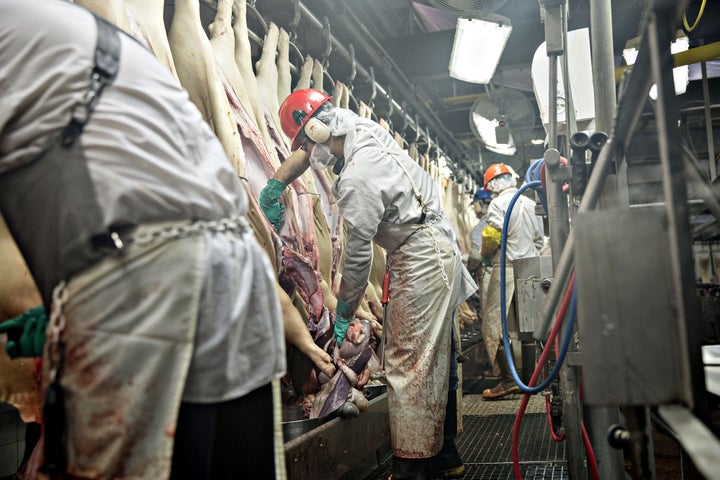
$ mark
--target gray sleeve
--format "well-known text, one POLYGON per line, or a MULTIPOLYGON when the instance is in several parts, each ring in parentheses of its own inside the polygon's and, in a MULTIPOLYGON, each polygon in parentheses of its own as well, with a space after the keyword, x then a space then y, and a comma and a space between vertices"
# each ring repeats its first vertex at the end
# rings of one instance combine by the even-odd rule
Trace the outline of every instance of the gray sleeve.
POLYGON ((365 293, 370 273, 373 256, 371 241, 366 240, 358 236, 351 231, 348 231, 347 241, 342 269, 342 279, 339 291, 338 298, 343 300, 349 304, 352 312, 356 311, 365 293))

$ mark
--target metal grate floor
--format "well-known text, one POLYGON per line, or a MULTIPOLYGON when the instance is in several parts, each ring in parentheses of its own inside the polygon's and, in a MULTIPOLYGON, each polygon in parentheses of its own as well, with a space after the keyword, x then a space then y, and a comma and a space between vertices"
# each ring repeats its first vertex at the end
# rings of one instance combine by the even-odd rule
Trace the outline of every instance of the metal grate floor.
MULTIPOLYGON (((464 395, 462 401, 463 407, 462 431, 457 435, 456 443, 467 468, 463 480, 515 480, 513 469, 511 443, 512 428, 522 395, 511 395, 505 399, 494 401, 484 401, 480 395, 464 395)), ((550 436, 545 415, 544 398, 536 394, 530 400, 521 426, 519 450, 520 454, 520 468, 524 480, 568 480, 564 443, 555 443, 550 436)), ((363 480, 384 480, 388 478, 390 471, 389 461, 363 480)))

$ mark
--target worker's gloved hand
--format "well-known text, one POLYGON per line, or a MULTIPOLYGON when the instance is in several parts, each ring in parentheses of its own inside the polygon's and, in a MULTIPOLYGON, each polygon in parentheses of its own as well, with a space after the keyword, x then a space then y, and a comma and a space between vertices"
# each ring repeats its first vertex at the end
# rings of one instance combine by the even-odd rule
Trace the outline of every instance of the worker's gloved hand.
POLYGON ((489 267, 493 266, 493 262, 491 258, 484 258, 482 261, 482 265, 485 266, 489 267))
POLYGON ((338 347, 340 347, 346 334, 350 324, 350 319, 345 318, 338 314, 336 314, 335 320, 334 331, 334 335, 337 342, 338 347))
POLYGON ((19 316, 4 322, 0 323, 0 333, 8 333, 8 340, 6 344, 6 350, 9 356, 13 359, 23 357, 36 357, 42 355, 45 343, 47 325, 48 323, 44 307, 39 306, 25 312, 19 316))
POLYGON ((270 179, 265 187, 260 191, 259 204, 264 214, 273 226, 279 231, 284 222, 284 207, 278 200, 286 187, 285 184, 275 179, 270 179))
POLYGON ((353 312, 349 304, 340 297, 337 302, 336 311, 334 330, 335 339, 336 339, 338 347, 340 347, 349 327, 353 312))

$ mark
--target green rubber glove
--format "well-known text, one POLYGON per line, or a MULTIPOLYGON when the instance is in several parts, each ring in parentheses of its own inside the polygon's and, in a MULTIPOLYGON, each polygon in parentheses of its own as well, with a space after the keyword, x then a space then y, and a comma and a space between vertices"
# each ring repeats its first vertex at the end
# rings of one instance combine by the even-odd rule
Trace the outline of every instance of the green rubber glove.
POLYGON ((348 330, 351 319, 353 313, 349 304, 340 297, 337 302, 335 319, 334 332, 338 347, 341 346, 343 340, 348 330))
POLYGON ((279 231, 284 222, 284 207, 278 200, 286 187, 285 184, 275 179, 270 179, 265 187, 260 191, 259 204, 264 214, 273 226, 279 231))
POLYGON ((350 321, 352 320, 344 318, 337 313, 335 317, 334 334, 335 338, 337 342, 338 347, 340 347, 349 327, 350 321))
POLYGON ((489 267, 493 266, 493 262, 491 258, 484 258, 482 261, 482 265, 485 266, 489 267))
POLYGON ((42 356, 45 343, 47 325, 48 323, 44 307, 41 305, 25 312, 19 316, 4 322, 0 323, 0 333, 8 333, 8 340, 6 344, 6 351, 11 358, 30 357, 42 356))

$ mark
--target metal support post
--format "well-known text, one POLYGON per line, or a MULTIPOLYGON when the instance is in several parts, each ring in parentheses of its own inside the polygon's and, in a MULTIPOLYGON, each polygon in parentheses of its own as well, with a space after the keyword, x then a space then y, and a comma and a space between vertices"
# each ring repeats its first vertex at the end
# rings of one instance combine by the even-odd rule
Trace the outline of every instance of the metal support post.
POLYGON ((677 125, 678 112, 674 88, 672 56, 670 52, 671 34, 677 18, 672 7, 655 11, 648 27, 648 32, 652 73, 658 90, 658 100, 656 104, 656 116, 658 145, 663 177, 663 192, 666 206, 669 250, 673 289, 679 333, 685 336, 686 351, 681 353, 681 358, 688 358, 681 366, 685 371, 683 377, 690 380, 690 384, 684 385, 685 390, 693 392, 690 408, 696 407, 698 415, 707 420, 707 412, 704 373, 700 347, 701 327, 699 323, 699 304, 693 286, 695 282, 692 256, 686 180, 679 131, 677 125))
MULTIPOLYGON (((715 158, 714 139, 710 106, 709 87, 708 82, 706 61, 701 62, 702 82, 705 113, 706 133, 707 137, 708 151, 709 177, 711 182, 715 180, 718 175, 717 168, 717 164, 715 158)), ((703 43, 701 39, 701 45, 703 43)))
MULTIPOLYGON (((593 79, 595 98, 595 108, 596 130, 612 135, 613 121, 616 109, 612 22, 612 9, 610 0, 590 0, 591 50, 593 54, 592 62, 594 74, 593 79)), ((617 407, 608 406, 606 407, 587 407, 585 417, 588 433, 597 459, 600 478, 615 479, 622 478, 624 470, 622 451, 611 448, 607 440, 607 432, 611 425, 620 423, 620 416, 617 407)), ((619 189, 621 184, 627 189, 626 168, 616 170, 616 178, 619 189)))
MULTIPOLYGON (((548 148, 545 153, 546 191, 548 206, 548 219, 554 271, 569 234, 569 219, 568 202, 562 187, 560 157, 558 150, 557 102, 558 98, 558 63, 560 55, 566 54, 566 28, 567 24, 564 20, 566 1, 556 2, 545 3, 545 33, 547 53, 549 57, 548 148)), ((567 431, 566 443, 569 477, 574 480, 587 480, 587 468, 582 436, 582 410, 579 398, 576 367, 570 366, 566 363, 560 370, 560 382, 562 393, 564 423, 567 431)), ((568 78, 565 78, 566 97, 570 90, 568 78)), ((566 108, 572 108, 572 101, 569 107, 566 102, 566 108)))

